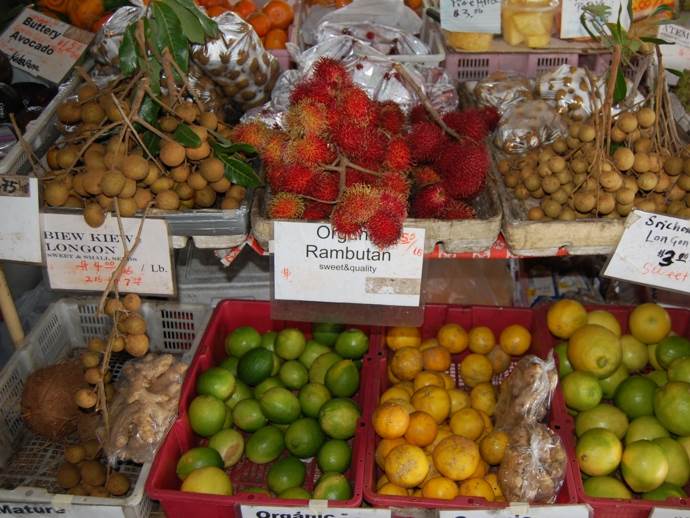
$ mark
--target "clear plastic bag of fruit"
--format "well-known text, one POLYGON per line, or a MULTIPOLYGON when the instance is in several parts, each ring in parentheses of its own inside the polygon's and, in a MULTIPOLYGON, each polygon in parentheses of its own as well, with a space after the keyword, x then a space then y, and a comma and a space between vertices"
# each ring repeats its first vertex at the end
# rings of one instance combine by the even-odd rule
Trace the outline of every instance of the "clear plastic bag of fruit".
POLYGON ((585 119, 591 115, 596 105, 600 105, 602 101, 599 97, 599 92, 596 79, 582 67, 575 67, 566 64, 547 72, 537 79, 537 92, 541 98, 555 106, 559 113, 566 114, 577 120, 585 119))
POLYGON ((485 78, 479 81, 474 88, 474 93, 480 106, 491 106, 495 108, 502 114, 514 106, 533 98, 531 81, 527 78, 515 72, 502 71, 498 71, 489 75, 485 78))
POLYGON ((122 7, 116 10, 100 29, 95 38, 90 51, 97 64, 116 67, 119 61, 119 50, 126 27, 144 15, 144 9, 140 7, 130 5, 122 7))
POLYGON ((510 442, 506 450, 498 471, 498 481, 506 501, 513 502, 542 503, 554 503, 565 478, 567 463, 567 454, 559 436, 543 424, 526 422, 512 430, 510 442))
POLYGON ((525 424, 537 423, 544 419, 549 411, 552 397, 558 381, 557 366, 551 351, 546 361, 532 355, 526 356, 519 360, 508 377, 501 384, 495 413, 496 417, 495 429, 512 433, 512 430, 525 424))
POLYGON ((326 22, 319 25, 317 36, 318 43, 337 36, 346 35, 350 36, 365 44, 370 45, 378 51, 385 55, 426 55, 430 53, 428 46, 418 38, 395 27, 371 22, 363 22, 351 24, 334 22, 326 22))
POLYGON ((495 143, 499 149, 507 153, 518 154, 552 143, 558 138, 567 134, 567 127, 560 114, 550 104, 543 100, 531 100, 512 106, 503 116, 495 133, 495 143))

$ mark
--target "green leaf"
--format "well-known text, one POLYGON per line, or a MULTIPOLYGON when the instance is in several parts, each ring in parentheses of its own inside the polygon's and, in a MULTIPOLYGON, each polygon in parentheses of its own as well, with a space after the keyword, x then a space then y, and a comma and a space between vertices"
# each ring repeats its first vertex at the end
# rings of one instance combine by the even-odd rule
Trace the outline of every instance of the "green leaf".
POLYGON ((616 104, 624 100, 627 94, 627 86, 625 81, 625 77, 622 70, 619 68, 617 72, 616 80, 615 85, 613 97, 613 103, 616 104))
POLYGON ((258 152, 254 147, 248 144, 242 143, 235 143, 225 148, 228 153, 241 153, 249 155, 254 155, 258 152))
POLYGON ((207 36, 213 37, 218 34, 218 27, 216 23, 197 7, 193 0, 174 0, 180 5, 186 9, 198 20, 207 36))
POLYGON ((676 69, 667 68, 666 71, 680 78, 683 77, 683 72, 676 69))
POLYGON ((633 4, 632 0, 628 0, 627 5, 627 12, 630 24, 632 22, 634 18, 633 8, 633 4))
POLYGON ((176 1, 178 0, 160 0, 172 10, 174 11, 182 27, 183 33, 188 40, 194 43, 205 43, 205 32, 198 18, 192 14, 183 6, 176 1))
POLYGON ((668 5, 664 4, 665 5, 659 5, 652 14, 652 16, 654 16, 662 13, 665 12, 673 13, 673 9, 668 5))
POLYGON ((142 119, 152 125, 157 125, 158 116, 160 112, 160 105, 148 96, 146 96, 143 101, 139 114, 142 119))
POLYGON ((183 123, 180 123, 173 134, 173 138, 179 143, 188 148, 197 148, 201 146, 202 142, 199 136, 187 125, 183 123))
POLYGON ((641 37, 640 39, 645 42, 652 43, 658 45, 673 45, 676 43, 674 42, 669 42, 665 40, 659 38, 651 37, 641 37))
POLYGON ((137 70, 137 54, 135 38, 134 37, 135 25, 131 24, 126 29, 124 33, 122 42, 119 49, 119 66, 120 70, 125 77, 131 76, 137 70))
POLYGON ((183 34, 181 25, 177 16, 173 10, 165 4, 158 2, 152 2, 153 15, 156 19, 158 28, 156 36, 155 45, 162 57, 165 48, 168 48, 173 58, 180 68, 185 74, 188 70, 189 54, 188 42, 183 34))
POLYGON ((147 149, 151 155, 156 156, 160 153, 160 137, 151 132, 147 130, 141 134, 142 141, 147 149))
POLYGON ((592 39, 597 40, 598 36, 594 34, 592 30, 588 26, 585 13, 580 14, 580 21, 582 26, 592 39))
POLYGON ((160 90, 161 64, 153 57, 149 57, 148 60, 150 87, 153 92, 158 95, 160 94, 160 90))
POLYGON ((232 157, 226 156, 220 159, 225 163, 225 175, 228 180, 233 183, 238 184, 244 187, 257 187, 262 185, 261 179, 259 177, 252 167, 242 161, 232 157))

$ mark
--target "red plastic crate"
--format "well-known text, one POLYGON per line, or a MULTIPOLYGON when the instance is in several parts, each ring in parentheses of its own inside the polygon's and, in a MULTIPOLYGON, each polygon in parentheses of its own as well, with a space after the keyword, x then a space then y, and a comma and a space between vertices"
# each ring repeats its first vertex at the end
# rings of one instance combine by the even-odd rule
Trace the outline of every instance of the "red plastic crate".
MULTIPOLYGON (((525 326, 532 334, 532 344, 527 354, 533 354, 545 359, 552 347, 539 340, 536 313, 533 309, 476 306, 472 307, 463 307, 439 305, 429 305, 425 307, 424 321, 421 331, 423 339, 435 337, 439 328, 446 323, 457 323, 467 330, 473 327, 482 325, 491 328, 497 338, 502 330, 510 324, 519 324, 525 326)), ((398 507, 458 509, 498 509, 506 507, 506 502, 489 502, 482 498, 468 497, 459 497, 453 500, 445 500, 409 497, 378 495, 375 489, 377 479, 382 473, 375 462, 375 453, 379 439, 376 435, 372 425, 367 428, 368 435, 364 492, 364 499, 375 507, 398 507)), ((370 422, 379 397, 390 385, 387 375, 387 363, 392 352, 382 347, 375 373, 375 386, 365 414, 366 420, 370 422)), ((571 467, 568 465, 563 485, 557 498, 557 503, 563 504, 576 503, 577 497, 571 467)), ((462 354, 453 355, 452 362, 449 372, 458 385, 462 387, 462 381, 458 375, 458 364, 470 352, 466 350, 462 354)), ((553 410, 550 414, 549 426, 564 439, 560 424, 555 418, 553 410)), ((564 406, 562 393, 558 388, 552 401, 552 407, 564 406)), ((512 368, 493 379, 496 386, 512 368)))
MULTIPOLYGON (((176 474, 176 465, 180 456, 189 449, 200 444, 203 440, 192 432, 186 416, 187 407, 196 394, 195 387, 197 378, 201 372, 221 362, 226 356, 224 346, 226 335, 238 326, 251 325, 261 332, 292 327, 299 328, 310 337, 310 324, 284 321, 272 321, 270 317, 270 301, 224 300, 217 305, 202 338, 183 385, 180 400, 179 415, 158 451, 153 463, 146 487, 147 492, 154 500, 159 500, 168 518, 185 518, 191 516, 203 516, 207 518, 234 517, 236 504, 290 506, 307 505, 309 501, 280 499, 258 494, 241 494, 229 497, 180 492, 179 488, 181 483, 176 474)), ((334 501, 333 505, 340 507, 359 507, 362 503, 367 426, 363 418, 359 420, 357 432, 352 440, 352 465, 345 474, 351 483, 353 495, 349 500, 334 501)), ((265 476, 271 464, 256 465, 244 458, 229 471, 235 491, 249 486, 264 485, 265 476)), ((367 407, 372 388, 370 384, 362 383, 360 390, 353 398, 360 406, 363 415, 367 407)), ((358 326, 369 335, 370 351, 378 351, 381 338, 381 329, 358 326)), ((312 459, 307 468, 306 488, 310 489, 320 474, 316 462, 312 459)), ((361 372, 361 380, 371 380, 372 356, 366 355, 361 372)))
MULTIPOLYGON (((690 499, 684 498, 674 498, 663 501, 654 501, 638 499, 627 500, 589 497, 585 494, 581 475, 575 455, 576 438, 575 433, 574 418, 566 412, 566 408, 563 404, 555 409, 562 415, 556 417, 562 426, 564 441, 572 468, 577 493, 578 501, 590 505, 594 509, 596 518, 647 518, 653 507, 690 507, 690 499)), ((672 329, 680 335, 690 338, 690 310, 666 308, 672 319, 672 329)), ((617 306, 593 305, 587 306, 587 310, 603 309, 612 313, 617 319, 621 325, 623 334, 629 333, 628 318, 635 306, 617 306)), ((556 345, 559 340, 548 332, 546 324, 546 315, 547 307, 540 310, 539 327, 547 331, 543 338, 543 343, 549 347, 556 345)), ((690 492, 690 483, 685 488, 686 492, 690 492)))

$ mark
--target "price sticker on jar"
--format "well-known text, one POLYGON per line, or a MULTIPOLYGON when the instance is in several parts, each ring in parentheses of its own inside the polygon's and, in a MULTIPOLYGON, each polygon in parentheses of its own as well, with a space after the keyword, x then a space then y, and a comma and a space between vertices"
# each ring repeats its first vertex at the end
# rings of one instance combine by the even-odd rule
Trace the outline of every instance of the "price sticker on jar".
POLYGON ((474 32, 494 34, 499 34, 501 31, 501 0, 440 0, 440 10, 441 26, 443 30, 454 32, 474 32))

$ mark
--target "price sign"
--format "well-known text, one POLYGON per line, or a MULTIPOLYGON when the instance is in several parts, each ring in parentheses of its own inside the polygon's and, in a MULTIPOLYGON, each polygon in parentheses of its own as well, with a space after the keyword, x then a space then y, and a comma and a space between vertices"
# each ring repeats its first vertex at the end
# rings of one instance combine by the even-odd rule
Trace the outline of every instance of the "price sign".
MULTIPOLYGON (((49 279, 51 288, 56 289, 94 291, 103 291, 124 254, 117 219, 108 215, 102 227, 94 228, 88 226, 81 215, 44 213, 42 217, 42 235, 49 279)), ((154 295, 175 295, 167 223, 162 219, 145 219, 140 243, 123 269, 118 287, 120 291, 154 295)), ((137 218, 121 218, 128 247, 134 243, 141 220, 137 218)))
POLYGON ((18 515, 33 514, 42 516, 45 515, 56 515, 67 518, 90 518, 94 516, 101 518, 126 518, 121 507, 111 506, 73 505, 66 503, 32 503, 10 502, 0 502, 0 514, 5 515, 18 515))
POLYGON ((501 32, 501 0, 440 0, 440 11, 441 25, 442 29, 454 32, 476 32, 498 34, 501 32))
POLYGON ((2 175, 0 179, 0 212, 3 216, 0 220, 0 260, 40 263, 42 259, 41 250, 38 203, 38 182, 36 178, 30 178, 26 176, 18 176, 2 175))
MULTIPOLYGON (((671 45, 662 45, 659 47, 662 53, 664 65, 667 68, 682 70, 686 68, 690 62, 690 29, 684 27, 680 25, 668 23, 659 26, 658 37, 673 44, 671 45)), ((667 78, 670 84, 676 84, 678 80, 677 76, 670 74, 666 74, 667 78)))
POLYGON ((542 506, 514 505, 501 509, 489 510, 469 510, 447 511, 443 510, 439 511, 439 518, 552 518, 556 516, 559 518, 589 518, 591 515, 589 507, 585 505, 560 505, 542 506))
POLYGON ((627 4, 628 0, 597 0, 594 2, 591 0, 563 0, 561 11, 561 25, 560 36, 562 39, 577 38, 591 38, 580 22, 584 7, 591 4, 610 6, 610 14, 608 18, 608 22, 615 23, 618 17, 619 9, 621 9, 621 23, 624 28, 629 28, 631 23, 627 9, 627 4))
POLYGON ((11 23, 0 37, 0 48, 9 58, 12 66, 25 71, 31 75, 41 77, 55 83, 59 83, 79 59, 86 49, 93 38, 93 34, 26 7, 16 19, 11 23))
POLYGON ((419 306, 420 300, 425 229, 404 228, 402 238, 398 244, 384 250, 377 248, 364 232, 358 237, 351 239, 338 235, 329 224, 301 222, 275 222, 273 249, 274 257, 275 299, 323 302, 373 304, 397 306, 419 306))
POLYGON ((690 518, 690 509, 686 508, 685 509, 679 508, 653 508, 651 513, 649 514, 649 518, 690 518))
POLYGON ((280 507, 256 506, 240 505, 242 518, 391 518, 391 511, 387 509, 339 508, 333 508, 325 506, 299 507, 280 507))
POLYGON ((669 216, 634 210, 625 221, 625 229, 616 249, 604 269, 603 275, 670 290, 690 293, 690 221, 669 216))

